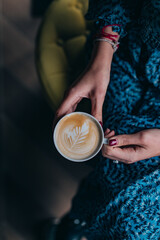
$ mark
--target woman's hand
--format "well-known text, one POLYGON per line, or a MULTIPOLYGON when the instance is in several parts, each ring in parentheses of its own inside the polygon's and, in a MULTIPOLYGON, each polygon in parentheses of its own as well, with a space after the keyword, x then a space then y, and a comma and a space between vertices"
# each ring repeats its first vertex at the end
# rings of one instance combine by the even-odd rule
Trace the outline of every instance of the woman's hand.
POLYGON ((91 100, 92 110, 91 108, 91 113, 97 120, 102 122, 102 108, 107 88, 109 81, 110 75, 110 71, 105 70, 101 70, 89 69, 75 82, 67 92, 62 103, 58 109, 56 113, 56 117, 55 121, 56 121, 63 116, 74 111, 75 111, 76 108, 78 103, 84 98, 88 98, 91 100))
POLYGON ((65 115, 72 112, 76 109, 78 103, 84 98, 90 98, 92 107, 91 113, 98 121, 102 122, 102 109, 104 100, 106 93, 107 88, 110 80, 110 71, 113 54, 113 48, 109 43, 105 42, 100 42, 95 45, 90 62, 83 74, 77 79, 66 93, 62 102, 56 113, 53 125, 53 127, 58 120, 65 115))
MULTIPOLYGON (((53 127, 58 120, 65 115, 74 111, 80 101, 84 98, 90 98, 92 107, 91 113, 98 121, 102 122, 102 110, 103 104, 107 89, 110 79, 110 72, 112 59, 114 51, 110 43, 106 42, 96 42, 94 45, 90 62, 83 74, 77 79, 66 93, 62 102, 56 113, 55 118, 53 123, 53 127)), ((106 33, 115 34, 112 30, 112 27, 107 27, 105 30, 106 33)), ((116 33, 118 37, 120 36, 116 33)))
POLYGON ((153 157, 158 156, 160 156, 160 129, 152 129, 144 130, 134 134, 129 134, 119 135, 115 136, 113 130, 112 133, 112 137, 108 135, 111 132, 108 128, 105 133, 105 137, 109 139, 109 144, 107 145, 103 145, 102 152, 103 156, 113 160, 117 160, 121 162, 123 162, 127 164, 131 164, 135 162, 153 157))

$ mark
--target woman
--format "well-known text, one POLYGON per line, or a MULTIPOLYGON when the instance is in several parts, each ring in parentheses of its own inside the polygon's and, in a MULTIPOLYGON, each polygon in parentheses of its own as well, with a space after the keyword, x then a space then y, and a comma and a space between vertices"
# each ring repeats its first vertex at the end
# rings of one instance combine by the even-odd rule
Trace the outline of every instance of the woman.
MULTIPOLYGON (((82 183, 77 194, 73 200, 72 208, 68 216, 64 218, 58 228, 57 239, 79 239, 83 236, 90 240, 133 239, 152 239, 156 240, 160 239, 160 0, 137 0, 133 1, 121 0, 90 0, 89 10, 86 16, 87 19, 95 21, 96 34, 93 49, 92 57, 85 71, 71 87, 57 112, 55 121, 64 115, 75 110, 77 105, 83 97, 91 99, 92 107, 92 115, 102 122, 102 105, 103 107, 103 125, 105 130, 105 136, 109 138, 109 144, 103 146, 102 153, 103 157, 99 160, 94 170, 82 183), (121 42, 118 51, 114 53, 114 49, 118 44, 119 37, 121 42)), ((93 38, 89 38, 87 45, 91 46, 93 38)))

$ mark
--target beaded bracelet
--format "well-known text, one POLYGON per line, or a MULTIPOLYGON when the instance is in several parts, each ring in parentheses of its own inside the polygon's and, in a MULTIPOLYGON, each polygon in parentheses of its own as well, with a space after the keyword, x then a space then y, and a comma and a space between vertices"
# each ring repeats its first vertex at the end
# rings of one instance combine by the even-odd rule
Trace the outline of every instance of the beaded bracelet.
POLYGON ((94 42, 99 41, 103 41, 107 42, 111 44, 114 51, 115 53, 118 48, 120 43, 118 42, 114 42, 108 39, 102 38, 96 38, 94 41, 94 42))
POLYGON ((114 25, 108 25, 103 27, 101 31, 102 32, 97 33, 94 37, 94 42, 97 41, 103 41, 107 42, 111 44, 113 49, 114 49, 114 53, 118 48, 120 43, 115 39, 119 36, 117 35, 104 32, 106 31, 104 30, 108 27, 117 26, 121 26, 117 24, 112 24, 114 25))

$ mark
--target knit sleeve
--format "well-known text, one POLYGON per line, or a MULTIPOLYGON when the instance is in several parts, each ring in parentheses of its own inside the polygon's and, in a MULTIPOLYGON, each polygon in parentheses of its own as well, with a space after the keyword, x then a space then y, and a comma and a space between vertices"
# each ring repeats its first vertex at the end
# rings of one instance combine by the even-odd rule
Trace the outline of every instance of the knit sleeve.
POLYGON ((88 12, 85 17, 88 20, 93 20, 95 23, 95 27, 98 28, 102 28, 103 26, 117 24, 115 25, 119 25, 113 27, 113 31, 118 32, 122 38, 123 37, 127 34, 127 27, 126 29, 127 24, 131 22, 135 14, 135 8, 137 1, 137 0, 132 1, 124 0, 90 0, 89 3, 89 7, 88 12))

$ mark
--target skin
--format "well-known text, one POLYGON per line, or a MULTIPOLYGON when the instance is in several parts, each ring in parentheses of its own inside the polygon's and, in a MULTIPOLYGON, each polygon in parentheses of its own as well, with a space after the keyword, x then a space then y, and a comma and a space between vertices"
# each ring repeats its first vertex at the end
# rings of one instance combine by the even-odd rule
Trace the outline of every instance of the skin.
POLYGON ((107 129, 105 133, 105 137, 109 139, 109 141, 113 140, 117 140, 117 144, 113 146, 105 145, 103 145, 102 152, 103 156, 113 160, 117 160, 124 163, 129 164, 142 160, 157 156, 160 156, 160 129, 150 129, 144 130, 134 134, 128 134, 119 135, 115 136, 115 132, 114 131, 110 131, 110 129, 107 129))
MULTIPOLYGON (((97 120, 102 122, 102 109, 104 100, 110 79, 110 72, 113 54, 113 48, 109 43, 105 42, 95 42, 93 50, 92 57, 89 64, 84 71, 79 77, 71 86, 65 94, 62 102, 58 109, 57 109, 53 123, 53 128, 58 120, 65 115, 74 111, 75 111, 78 104, 83 98, 90 98, 92 107, 91 113, 97 120)), ((113 146, 103 145, 102 152, 103 156, 113 160, 117 160, 129 164, 152 157, 160 155, 160 129, 153 129, 145 130, 134 134, 126 135, 128 134, 115 136, 114 130, 107 129, 105 132, 105 137, 109 138, 109 140, 116 140, 117 144, 113 146)), ((119 34, 112 32, 112 28, 108 27, 105 31, 112 34, 119 34)), ((117 39, 118 41, 119 35, 117 39)))
MULTIPOLYGON (((65 94, 64 98, 61 104, 57 110, 56 113, 53 125, 63 116, 74 111, 75 111, 78 103, 84 98, 90 98, 92 106, 91 113, 96 119, 102 122, 102 110, 103 104, 107 89, 110 79, 110 73, 111 65, 113 54, 113 48, 109 43, 105 42, 95 42, 95 43, 91 59, 88 65, 84 71, 79 77, 71 86, 65 94)), ((111 27, 110 27, 105 31, 113 34, 111 27)))

